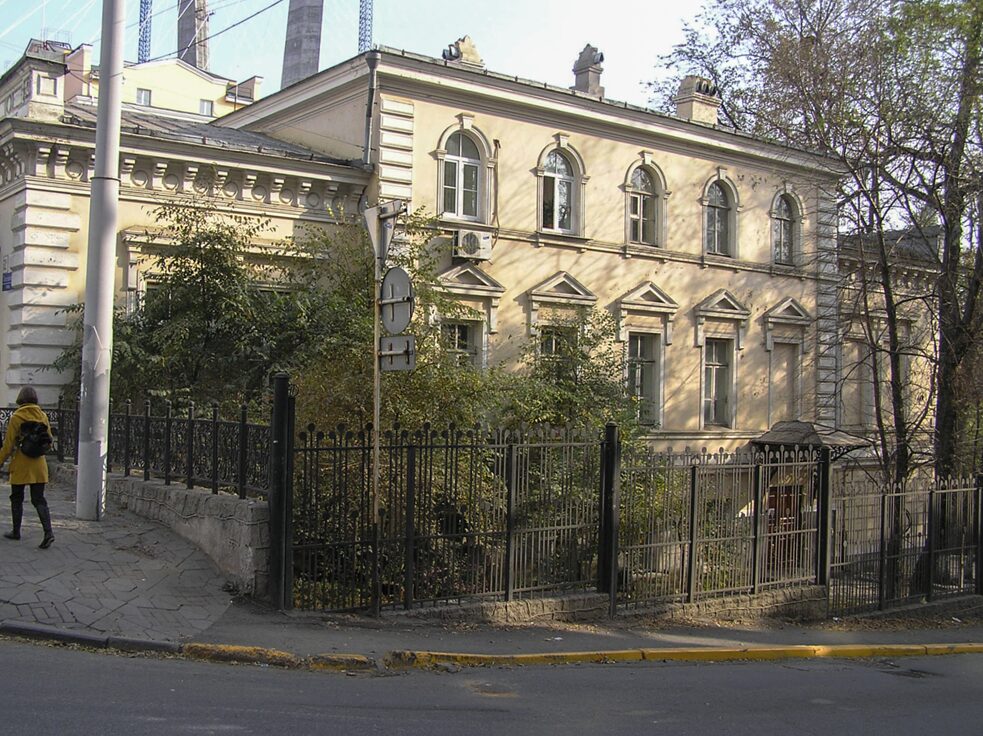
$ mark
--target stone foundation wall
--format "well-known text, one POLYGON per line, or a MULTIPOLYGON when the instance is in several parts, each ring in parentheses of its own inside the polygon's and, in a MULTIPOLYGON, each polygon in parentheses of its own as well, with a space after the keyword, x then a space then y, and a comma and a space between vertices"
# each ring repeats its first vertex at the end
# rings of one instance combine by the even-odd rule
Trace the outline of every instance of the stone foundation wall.
MULTIPOLYGON (((266 502, 224 494, 215 494, 203 489, 189 489, 176 485, 166 485, 160 480, 143 481, 142 477, 128 477, 118 474, 110 474, 107 483, 107 508, 111 511, 128 511, 141 517, 162 523, 206 553, 236 591, 263 599, 267 598, 269 582, 269 510, 266 502)), ((52 479, 74 484, 76 480, 76 468, 72 464, 49 462, 52 479)))

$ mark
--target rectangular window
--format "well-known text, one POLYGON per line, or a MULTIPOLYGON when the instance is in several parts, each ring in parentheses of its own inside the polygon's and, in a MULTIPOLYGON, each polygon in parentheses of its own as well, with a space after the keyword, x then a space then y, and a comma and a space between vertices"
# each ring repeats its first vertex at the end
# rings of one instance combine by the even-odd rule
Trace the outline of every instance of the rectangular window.
POLYGON ((731 422, 732 360, 732 344, 731 340, 706 339, 704 350, 704 378, 703 417, 705 426, 730 426, 731 422))
POLYGON ((771 380, 771 412, 770 423, 781 421, 794 420, 798 418, 799 366, 799 346, 795 344, 776 342, 773 347, 771 358, 772 363, 771 380))
POLYGON ((199 113, 206 116, 213 117, 214 105, 213 100, 201 99, 199 103, 199 113))
POLYGON ((709 205, 706 220, 706 245, 705 249, 707 253, 719 255, 729 255, 728 209, 709 205))
POLYGON ((466 217, 477 217, 478 213, 478 167, 475 165, 463 163, 462 210, 462 214, 466 217))
POLYGON ((540 328, 539 351, 542 363, 553 377, 559 380, 566 380, 572 378, 575 370, 575 352, 577 344, 576 328, 565 326, 545 326, 540 328))
POLYGON ((444 165, 443 200, 443 213, 457 214, 457 192, 456 188, 457 178, 457 163, 453 161, 445 160, 444 165))
POLYGON ((629 395, 635 399, 639 424, 653 426, 659 425, 659 418, 661 402, 660 389, 661 368, 660 363, 660 335, 646 333, 629 333, 628 350, 628 379, 627 386, 629 395))
POLYGON ((151 90, 147 89, 139 88, 136 91, 136 105, 147 106, 147 107, 151 106, 151 90))
POLYGON ((458 365, 471 365, 480 368, 481 362, 481 331, 479 323, 469 322, 442 322, 441 327, 441 336, 445 350, 456 358, 458 365))
POLYGON ((630 235, 631 241, 653 245, 655 244, 655 199, 650 195, 631 194, 630 199, 630 235))
POLYGON ((543 181, 542 225, 544 229, 555 229, 555 224, 554 216, 555 208, 556 179, 554 177, 546 176, 543 181))
POLYGON ((572 183, 563 179, 559 180, 558 207, 557 217, 559 222, 558 227, 562 230, 572 230, 572 183))

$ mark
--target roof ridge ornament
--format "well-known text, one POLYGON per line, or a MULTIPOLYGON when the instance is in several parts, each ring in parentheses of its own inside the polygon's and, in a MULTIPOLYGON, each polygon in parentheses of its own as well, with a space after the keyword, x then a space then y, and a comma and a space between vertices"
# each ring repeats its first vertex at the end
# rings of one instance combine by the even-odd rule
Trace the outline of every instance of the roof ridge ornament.
POLYGON ((441 56, 445 61, 459 63, 466 66, 483 69, 485 68, 484 62, 474 43, 468 34, 446 47, 441 56))

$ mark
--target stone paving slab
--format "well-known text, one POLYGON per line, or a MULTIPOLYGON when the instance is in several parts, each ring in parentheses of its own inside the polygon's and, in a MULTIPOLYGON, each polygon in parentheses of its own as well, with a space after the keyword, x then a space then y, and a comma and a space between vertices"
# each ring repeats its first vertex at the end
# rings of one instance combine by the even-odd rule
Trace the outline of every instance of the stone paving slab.
MULTIPOLYGON (((49 485, 46 494, 51 510, 56 543, 46 551, 36 548, 43 535, 32 505, 25 503, 21 541, 16 542, 0 538, 0 622, 32 623, 68 631, 88 630, 92 633, 130 639, 176 642, 194 638, 223 616, 232 601, 223 588, 226 581, 202 552, 167 528, 130 514, 110 515, 98 522, 75 519, 75 487, 55 483, 49 485)), ((0 529, 8 531, 11 523, 7 485, 0 486, 0 529)))

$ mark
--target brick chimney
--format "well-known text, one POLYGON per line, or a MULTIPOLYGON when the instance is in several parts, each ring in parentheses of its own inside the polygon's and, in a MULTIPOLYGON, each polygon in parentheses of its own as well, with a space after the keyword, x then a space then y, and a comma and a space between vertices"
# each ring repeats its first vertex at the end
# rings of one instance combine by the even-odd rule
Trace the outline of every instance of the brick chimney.
POLYGON ((574 64, 573 70, 575 77, 575 83, 571 89, 593 95, 604 96, 604 89, 600 84, 600 76, 603 70, 601 65, 604 60, 604 56, 597 48, 587 44, 574 64))
POLYGON ((712 125, 718 124, 718 111, 722 103, 715 85, 708 79, 694 75, 687 75, 681 82, 674 101, 676 105, 676 114, 680 119, 712 125))

